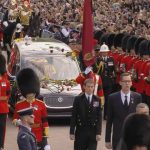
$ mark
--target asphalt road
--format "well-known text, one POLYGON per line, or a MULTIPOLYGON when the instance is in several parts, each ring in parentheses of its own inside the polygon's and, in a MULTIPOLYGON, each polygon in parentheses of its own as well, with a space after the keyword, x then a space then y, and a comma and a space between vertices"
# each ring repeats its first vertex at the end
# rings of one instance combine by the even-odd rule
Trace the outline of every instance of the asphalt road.
MULTIPOLYGON (((70 120, 68 119, 49 119, 49 133, 50 137, 49 138, 49 142, 51 146, 51 150, 73 150, 73 140, 72 142, 69 138, 69 128, 70 120)), ((16 139, 17 139, 18 128, 12 125, 11 121, 13 120, 10 118, 8 118, 7 123, 6 133, 5 146, 5 150, 18 150, 17 143, 16 139)), ((103 123, 102 138, 100 142, 98 142, 98 146, 97 150, 106 150, 105 146, 104 145, 105 124, 105 121, 103 121, 103 123)))

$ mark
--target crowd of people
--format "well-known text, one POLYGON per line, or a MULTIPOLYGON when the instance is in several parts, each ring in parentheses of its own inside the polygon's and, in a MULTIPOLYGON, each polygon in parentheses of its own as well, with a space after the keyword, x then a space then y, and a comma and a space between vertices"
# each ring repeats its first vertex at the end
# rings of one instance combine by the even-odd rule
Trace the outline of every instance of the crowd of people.
MULTIPOLYGON (((78 57, 80 67, 82 71, 76 79, 76 82, 81 85, 82 90, 82 94, 76 97, 74 101, 70 129, 70 139, 75 140, 74 145, 74 150, 96 150, 97 143, 101 138, 102 114, 102 110, 104 105, 104 120, 107 120, 106 125, 106 131, 105 140, 107 149, 120 150, 139 150, 139 147, 146 148, 143 150, 149 150, 150 137, 145 132, 149 133, 150 123, 148 115, 149 111, 145 113, 141 109, 150 107, 150 0, 93 0, 94 38, 97 40, 95 50, 95 64, 92 66, 84 66, 82 52, 79 48, 80 53, 78 57), (146 123, 144 127, 140 124, 140 120, 146 123), (111 141, 112 125, 113 127, 113 136, 111 141), (130 113, 138 112, 130 117, 130 113), (138 104, 142 102, 147 104, 138 104), (138 115, 141 113, 145 115, 138 115)), ((0 9, 1 29, 0 33, 1 49, 7 50, 9 58, 11 45, 14 39, 21 38, 27 36, 38 37, 53 37, 66 43, 75 42, 80 43, 82 35, 83 11, 83 1, 75 0, 37 0, 25 1, 8 0, 6 1, 1 1, 0 9)), ((34 150, 38 147, 42 150, 49 150, 50 148, 47 141, 48 131, 47 115, 45 106, 43 102, 36 99, 40 89, 38 76, 30 69, 26 69, 20 71, 17 77, 17 82, 22 94, 26 100, 17 103, 13 123, 20 126, 20 130, 18 136, 18 145, 20 150, 23 150, 21 142, 28 142, 29 149, 34 150), (20 125, 18 121, 19 117, 22 120, 20 125), (27 109, 32 106, 34 109, 27 109), (33 133, 31 133, 31 127, 33 133)), ((10 86, 6 72, 6 64, 4 56, 0 56, 0 86, 3 92, 0 92, 0 108, 0 119, 2 123, 0 127, 1 134, 0 139, 0 150, 4 148, 4 139, 5 135, 6 119, 8 112, 7 102, 10 95, 10 86)))

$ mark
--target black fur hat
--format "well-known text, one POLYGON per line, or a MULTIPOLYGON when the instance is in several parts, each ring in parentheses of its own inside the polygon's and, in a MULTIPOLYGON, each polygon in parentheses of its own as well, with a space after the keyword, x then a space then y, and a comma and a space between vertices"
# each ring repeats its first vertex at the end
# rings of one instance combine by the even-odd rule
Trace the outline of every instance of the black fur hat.
POLYGON ((108 36, 108 41, 107 42, 109 43, 107 43, 110 50, 111 50, 111 48, 113 45, 113 43, 115 35, 116 34, 112 33, 108 36))
POLYGON ((32 69, 28 68, 24 68, 26 69, 22 69, 18 74, 16 78, 17 82, 17 84, 20 90, 22 95, 23 95, 25 98, 27 94, 31 93, 35 93, 37 97, 39 95, 40 91, 40 82, 38 77, 35 72, 32 69))
POLYGON ((120 47, 121 47, 122 39, 124 36, 124 34, 122 33, 118 33, 120 34, 116 34, 114 38, 114 42, 113 40, 114 46, 115 48, 120 47))
POLYGON ((136 54, 140 53, 139 52, 139 46, 142 41, 146 39, 142 37, 139 37, 134 44, 134 49, 136 54))
POLYGON ((94 39, 95 39, 99 42, 101 37, 103 33, 103 31, 99 30, 100 31, 96 31, 94 34, 94 39))
POLYGON ((6 61, 5 57, 1 54, 0 55, 0 75, 4 75, 2 74, 6 73, 6 61))
POLYGON ((128 150, 132 149, 137 146, 144 146, 148 148, 149 150, 150 146, 150 120, 149 116, 148 116, 144 114, 138 114, 134 113, 136 114, 132 114, 127 117, 124 123, 123 130, 123 137, 122 135, 123 139, 122 140, 124 141, 126 145, 128 150))
POLYGON ((148 47, 149 45, 149 41, 147 40, 143 40, 139 45, 139 52, 140 56, 147 55, 149 55, 149 51, 148 47))
POLYGON ((110 35, 105 33, 101 36, 100 41, 100 45, 101 45, 105 43, 107 46, 108 40, 108 36, 110 35))
POLYGON ((125 52, 127 48, 127 44, 128 40, 131 36, 127 34, 125 35, 124 35, 123 39, 122 37, 121 46, 123 51, 125 52))
POLYGON ((131 51, 129 50, 134 49, 134 45, 136 41, 136 40, 139 38, 135 36, 131 36, 128 40, 127 43, 126 50, 129 54, 130 52, 131 51))

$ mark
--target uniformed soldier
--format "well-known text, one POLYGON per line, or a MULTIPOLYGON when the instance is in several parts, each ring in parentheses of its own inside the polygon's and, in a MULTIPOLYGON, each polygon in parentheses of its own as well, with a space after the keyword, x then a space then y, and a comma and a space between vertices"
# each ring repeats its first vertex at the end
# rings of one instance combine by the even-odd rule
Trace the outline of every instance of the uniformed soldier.
POLYGON ((17 84, 19 89, 21 93, 24 97, 25 99, 21 101, 18 102, 15 107, 15 110, 13 118, 13 123, 16 124, 17 120, 18 118, 19 120, 19 114, 17 113, 18 111, 27 107, 33 107, 35 108, 34 113, 35 118, 34 119, 34 123, 32 126, 32 131, 35 135, 36 136, 37 144, 39 148, 39 150, 43 150, 44 148, 49 146, 47 140, 48 136, 48 132, 49 128, 48 129, 47 113, 45 103, 42 101, 35 98, 39 95, 40 89, 40 84, 39 79, 33 70, 29 68, 25 68, 19 72, 16 79, 17 79, 17 84))
POLYGON ((94 83, 95 83, 94 94, 98 96, 100 98, 101 102, 101 106, 105 105, 104 104, 104 94, 103 89, 101 76, 100 76, 96 74, 92 71, 92 67, 88 66, 85 70, 86 71, 82 72, 77 76, 76 81, 77 83, 81 85, 82 92, 84 92, 84 82, 85 80, 91 78, 89 79, 93 79, 94 83))
POLYGON ((18 136, 17 137, 17 141, 19 150, 37 150, 37 146, 36 139, 35 135, 31 132, 31 127, 34 123, 33 107, 32 109, 32 107, 28 107, 23 109, 22 109, 17 112, 18 113, 21 120, 21 122, 19 128, 18 136))
POLYGON ((70 139, 73 140, 74 140, 74 150, 96 150, 97 148, 97 143, 101 138, 102 117, 101 112, 101 106, 100 99, 95 95, 93 95, 94 87, 95 82, 91 79, 86 79, 84 82, 84 93, 76 97, 75 98, 73 105, 72 115, 71 119, 70 130, 70 139))
POLYGON ((19 12, 19 16, 20 22, 23 26, 24 28, 23 27, 24 37, 27 33, 28 35, 28 31, 30 23, 30 18, 32 14, 32 13, 31 9, 30 11, 29 2, 26 0, 23 2, 23 9, 19 12))
POLYGON ((101 57, 97 58, 96 63, 94 67, 95 73, 96 73, 101 76, 102 80, 103 87, 104 93, 105 102, 104 105, 104 119, 106 119, 107 105, 107 103, 108 95, 112 93, 113 91, 114 86, 115 82, 115 69, 114 60, 112 56, 111 58, 108 54, 110 50, 109 49, 107 45, 103 44, 100 48, 100 56, 101 57))
POLYGON ((149 61, 146 65, 145 69, 144 70, 144 75, 145 87, 146 101, 146 102, 148 105, 150 109, 150 59, 149 61))
POLYGON ((6 120, 8 112, 9 112, 8 103, 9 98, 10 94, 10 84, 8 78, 7 80, 6 67, 6 62, 5 58, 1 53, 0 55, 0 150, 4 148, 5 130, 6 132, 6 120))

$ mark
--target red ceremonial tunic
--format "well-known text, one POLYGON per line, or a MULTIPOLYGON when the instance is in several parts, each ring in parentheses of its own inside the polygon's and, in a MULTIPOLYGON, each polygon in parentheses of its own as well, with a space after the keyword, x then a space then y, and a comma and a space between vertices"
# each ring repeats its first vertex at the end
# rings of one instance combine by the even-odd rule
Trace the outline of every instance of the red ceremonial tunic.
MULTIPOLYGON (((150 77, 150 62, 149 60, 144 69, 144 79, 146 76, 146 79, 149 75, 150 77)), ((145 94, 148 96, 150 96, 150 81, 146 81, 145 79, 145 84, 144 88, 145 90, 145 94)))
MULTIPOLYGON (((84 73, 80 73, 78 77, 77 76, 76 81, 79 85, 80 84, 82 90, 84 93, 83 84, 84 86, 84 81, 89 78, 92 78, 96 83, 96 74, 92 72, 91 72, 87 75, 82 74, 84 73)), ((98 85, 97 96, 101 97, 99 98, 104 98, 104 94, 102 84, 102 80, 100 76, 99 75, 98 85)))
POLYGON ((15 107, 15 111, 14 114, 13 119, 19 119, 19 114, 16 112, 18 111, 25 108, 30 107, 34 107, 35 109, 34 108, 34 113, 33 113, 35 118, 34 119, 34 124, 32 128, 32 132, 35 134, 37 141, 37 142, 41 142, 42 141, 43 133, 43 128, 48 127, 47 116, 47 112, 45 104, 43 101, 36 99, 35 100, 35 101, 31 103, 30 103, 26 100, 21 101, 17 103, 15 107))
POLYGON ((8 113, 9 111, 8 105, 8 101, 10 96, 10 83, 8 79, 7 78, 7 74, 4 74, 4 75, 0 77, 0 113, 8 113), (3 99, 3 96, 5 98, 6 96, 6 99, 3 99))

